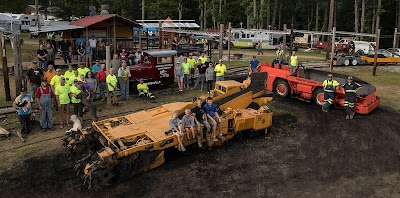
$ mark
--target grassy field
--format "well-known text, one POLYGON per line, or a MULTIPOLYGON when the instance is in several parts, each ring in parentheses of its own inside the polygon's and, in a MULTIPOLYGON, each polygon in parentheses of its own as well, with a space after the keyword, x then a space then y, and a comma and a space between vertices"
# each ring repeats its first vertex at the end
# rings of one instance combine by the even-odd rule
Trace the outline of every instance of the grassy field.
MULTIPOLYGON (((272 62, 276 55, 274 50, 265 50, 263 51, 264 55, 257 55, 257 50, 253 49, 242 49, 234 48, 230 51, 231 55, 238 53, 243 54, 244 59, 237 59, 231 60, 230 65, 227 67, 230 68, 241 66, 246 66, 250 63, 249 62, 253 56, 257 56, 257 59, 261 62, 272 62)), ((320 50, 316 51, 308 52, 299 51, 298 50, 297 55, 299 58, 300 62, 305 61, 324 61, 325 59, 325 54, 322 54, 320 50)), ((214 56, 214 60, 217 61, 218 53, 217 51, 214 51, 213 56, 214 56)), ((228 54, 228 50, 224 50, 224 55, 228 54)), ((225 64, 229 64, 226 61, 225 64)))
MULTIPOLYGON (((23 43, 21 47, 22 61, 25 62, 29 62, 36 58, 36 52, 39 48, 38 45, 39 39, 29 38, 29 33, 24 32, 22 33, 21 34, 21 38, 23 39, 23 43)), ((7 58, 8 62, 9 63, 13 63, 14 59, 13 58, 12 52, 12 48, 10 43, 6 43, 7 58)))

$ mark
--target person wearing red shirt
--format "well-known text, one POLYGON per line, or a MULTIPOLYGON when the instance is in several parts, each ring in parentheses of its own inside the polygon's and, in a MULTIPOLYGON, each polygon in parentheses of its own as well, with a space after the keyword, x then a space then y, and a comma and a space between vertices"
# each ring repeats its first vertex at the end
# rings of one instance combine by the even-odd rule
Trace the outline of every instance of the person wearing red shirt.
POLYGON ((101 69, 97 74, 97 78, 99 83, 98 83, 100 86, 100 95, 102 99, 103 102, 105 99, 105 94, 107 89, 106 76, 107 78, 106 69, 106 65, 104 64, 101 65, 101 69))
POLYGON ((40 112, 41 112, 40 125, 42 129, 49 129, 54 130, 52 119, 52 106, 54 97, 54 93, 50 86, 48 86, 48 82, 45 78, 44 80, 42 80, 41 86, 37 89, 35 94, 39 108, 40 112))

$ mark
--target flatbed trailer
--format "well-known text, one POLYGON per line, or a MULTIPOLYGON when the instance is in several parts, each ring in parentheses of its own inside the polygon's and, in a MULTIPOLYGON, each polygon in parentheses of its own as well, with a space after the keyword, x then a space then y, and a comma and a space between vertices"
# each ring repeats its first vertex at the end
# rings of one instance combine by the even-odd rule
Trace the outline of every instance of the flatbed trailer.
MULTIPOLYGON (((351 65, 353 66, 360 65, 373 64, 374 62, 374 55, 348 55, 338 55, 340 56, 335 56, 334 59, 333 65, 340 66, 347 66, 351 65)), ((388 57, 381 55, 378 54, 377 63, 381 64, 385 64, 392 63, 396 64, 400 63, 400 58, 392 57, 388 57)))
MULTIPOLYGON (((260 72, 267 72, 266 90, 273 91, 278 95, 284 97, 288 97, 290 96, 302 100, 315 103, 320 106, 323 106, 324 100, 323 81, 327 79, 329 72, 301 67, 298 70, 295 76, 290 76, 289 66, 285 65, 282 65, 282 70, 276 67, 272 68, 270 63, 261 63, 260 72)), ((357 92, 357 96, 355 103, 354 111, 359 114, 368 114, 380 105, 380 100, 376 93, 376 88, 372 85, 356 77, 353 77, 354 81, 360 84, 363 87, 357 92)), ((339 88, 335 92, 334 106, 338 108, 343 108, 345 100, 345 93, 343 88, 339 88)), ((334 79, 338 81, 342 86, 347 80, 347 76, 333 73, 334 79)))

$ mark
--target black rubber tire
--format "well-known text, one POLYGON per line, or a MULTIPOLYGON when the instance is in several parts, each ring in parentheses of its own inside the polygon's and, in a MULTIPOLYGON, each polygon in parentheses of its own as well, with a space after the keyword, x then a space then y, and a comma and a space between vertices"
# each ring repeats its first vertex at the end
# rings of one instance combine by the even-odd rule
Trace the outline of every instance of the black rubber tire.
POLYGON ((290 93, 290 89, 291 89, 287 81, 282 79, 277 80, 274 84, 274 92, 278 95, 282 97, 288 97, 290 93), (278 90, 278 86, 284 86, 286 91, 282 92, 278 90))
POLYGON ((349 66, 351 62, 351 60, 349 59, 345 59, 344 61, 344 65, 347 66, 349 66))
POLYGON ((351 61, 351 65, 354 66, 358 65, 358 60, 356 58, 351 61))
POLYGON ((151 39, 149 41, 149 45, 155 45, 155 40, 151 39))
POLYGON ((264 130, 260 131, 250 130, 246 130, 248 131, 243 131, 242 133, 245 137, 250 139, 253 138, 257 137, 263 134, 264 130))
POLYGON ((323 102, 320 102, 318 99, 319 95, 322 94, 322 97, 324 93, 323 88, 316 88, 318 89, 314 90, 313 97, 313 102, 318 106, 322 106, 323 104, 323 102))
POLYGON ((356 56, 357 55, 361 56, 364 55, 364 51, 360 49, 356 52, 356 56))

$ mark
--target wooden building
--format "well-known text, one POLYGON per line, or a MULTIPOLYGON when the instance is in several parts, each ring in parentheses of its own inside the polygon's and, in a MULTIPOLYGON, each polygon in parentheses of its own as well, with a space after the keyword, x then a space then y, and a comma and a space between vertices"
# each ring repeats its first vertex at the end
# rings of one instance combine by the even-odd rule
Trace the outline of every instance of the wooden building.
POLYGON ((106 15, 102 15, 88 16, 71 22, 67 25, 45 26, 40 27, 38 32, 39 38, 52 40, 50 35, 57 34, 62 34, 62 38, 68 40, 72 43, 76 43, 76 40, 80 39, 89 40, 93 35, 97 39, 99 39, 107 45, 112 45, 112 50, 117 51, 123 48, 128 49, 138 48, 134 45, 133 36, 133 27, 139 28, 143 27, 134 21, 124 18, 115 14, 108 14, 106 15))
POLYGON ((76 39, 79 38, 85 38, 87 41, 92 35, 97 38, 101 38, 104 43, 112 45, 115 51, 122 48, 129 48, 127 49, 135 48, 133 41, 133 27, 139 28, 143 27, 134 21, 124 18, 115 14, 109 14, 107 15, 101 15, 89 16, 72 22, 68 25, 78 26, 83 28, 81 28, 64 32, 64 37, 76 39))

